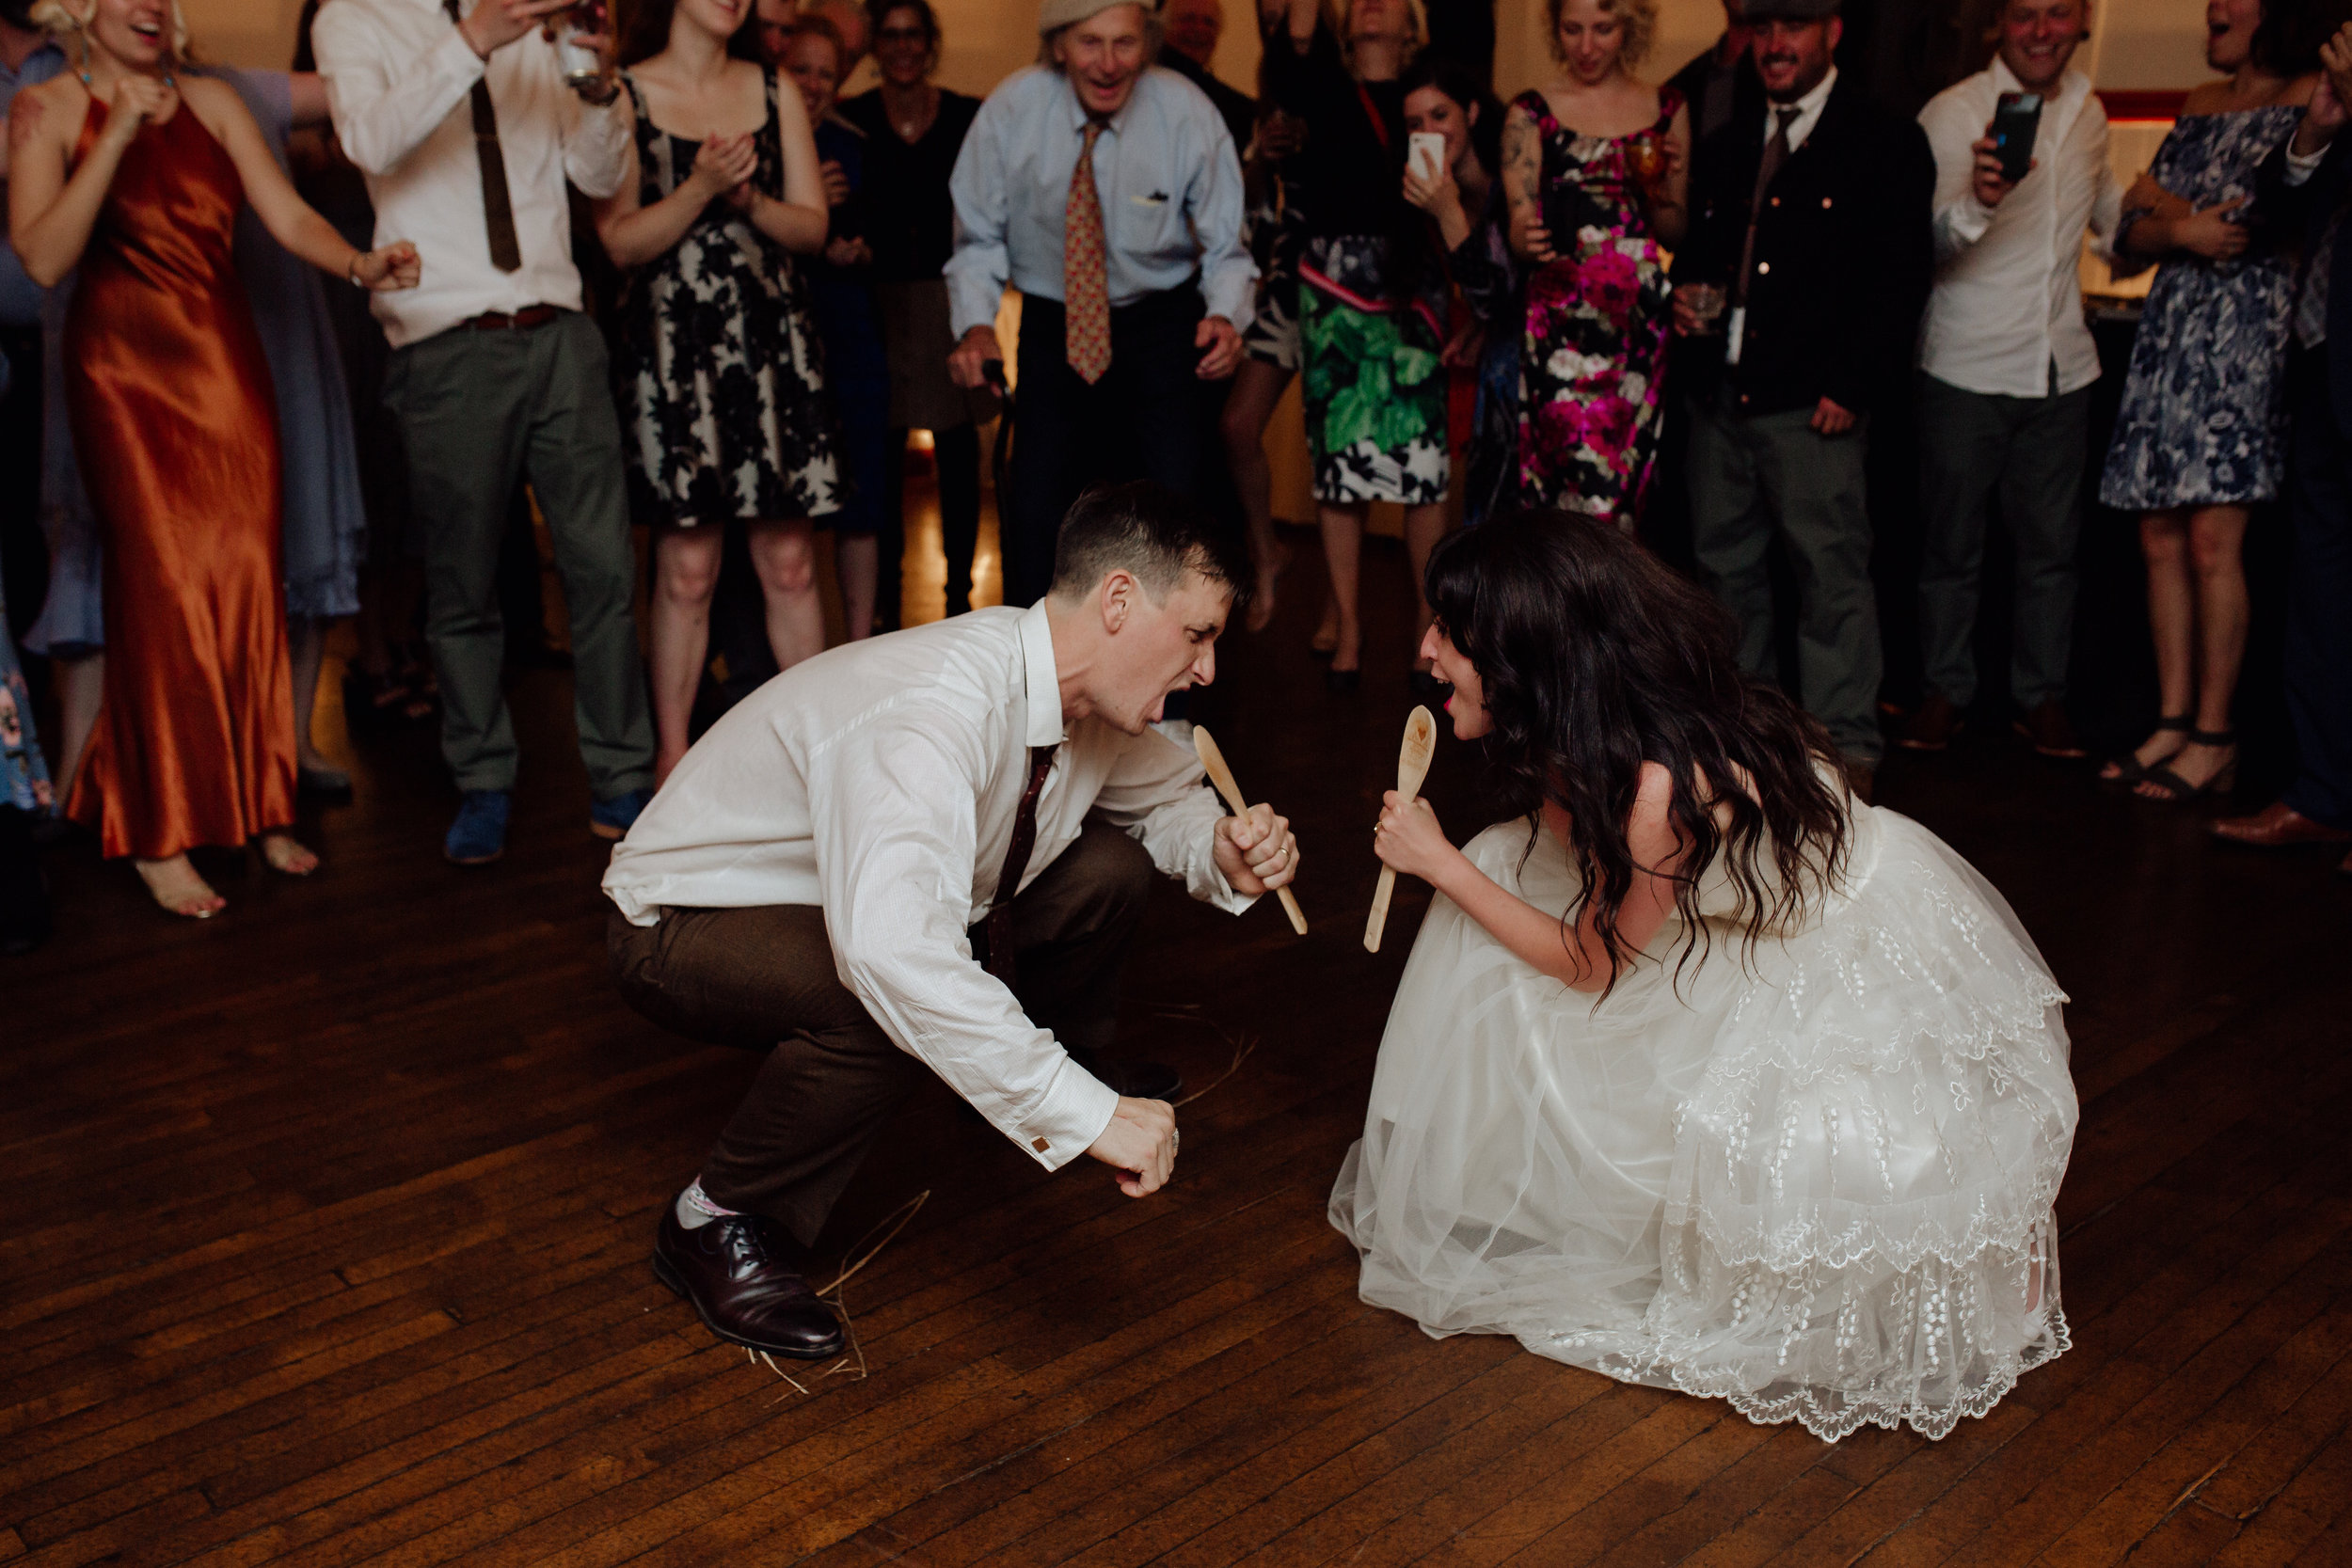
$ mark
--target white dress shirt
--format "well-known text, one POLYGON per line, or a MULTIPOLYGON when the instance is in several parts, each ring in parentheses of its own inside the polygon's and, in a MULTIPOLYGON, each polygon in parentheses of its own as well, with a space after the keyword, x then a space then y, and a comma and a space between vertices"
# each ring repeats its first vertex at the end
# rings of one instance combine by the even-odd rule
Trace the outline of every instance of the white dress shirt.
POLYGON ((2111 240, 2120 215, 2121 195, 2108 163, 2108 122, 2087 77, 2070 68, 2055 94, 2045 95, 2035 148, 2036 167, 1994 209, 1976 199, 1973 144, 1983 139, 2001 93, 2024 89, 1997 56, 1990 68, 1937 94, 1918 116, 1938 166, 1932 222, 1937 266, 1921 330, 1920 363, 1927 373, 1951 386, 1980 393, 2033 398, 2078 390, 2098 379, 2100 359, 2081 308, 2079 268, 2085 231, 2111 240))
MULTIPOLYGON (((1197 272, 1209 313, 1241 325, 1251 320, 1255 266, 1240 241, 1246 197, 1231 134, 1209 97, 1175 71, 1151 67, 1137 80, 1127 103, 1108 121, 1095 147, 1094 169, 1104 225, 1108 298, 1113 308, 1182 286, 1197 272)), ((945 269, 951 300, 951 328, 957 339, 975 325, 993 325, 1006 282, 1025 293, 1060 301, 1064 294, 1064 229, 1069 190, 1089 118, 1063 73, 1040 65, 1014 73, 987 97, 963 142, 949 183, 958 223, 957 247, 945 269)))
POLYGON ((840 978, 882 1029, 1049 1170, 1081 1154, 1109 1123, 1118 1097, 1025 1016, 1013 993, 975 960, 967 933, 993 903, 1035 746, 1060 745, 1036 806, 1036 836, 1023 888, 1075 841, 1089 813, 1127 831, 1197 897, 1238 913, 1254 901, 1236 893, 1214 863, 1213 832, 1222 813, 1194 755, 1154 731, 1132 736, 1093 717, 1066 726, 1045 605, 995 608, 836 648, 794 666, 733 707, 688 753, 614 853, 602 887, 632 924, 656 925, 663 907, 735 908, 789 904, 820 906, 840 978))
POLYGON ((535 30, 494 52, 485 67, 437 0, 332 0, 315 17, 312 40, 342 150, 365 175, 375 211, 375 245, 406 239, 421 252, 421 275, 417 289, 373 294, 373 305, 394 348, 422 340, 483 312, 515 313, 535 304, 580 309, 582 285, 572 259, 566 176, 593 198, 614 195, 628 173, 632 126, 622 99, 602 109, 586 104, 564 84, 557 49, 535 30), (519 271, 501 273, 490 261, 480 165, 471 119, 470 87, 487 74, 521 261, 519 271))

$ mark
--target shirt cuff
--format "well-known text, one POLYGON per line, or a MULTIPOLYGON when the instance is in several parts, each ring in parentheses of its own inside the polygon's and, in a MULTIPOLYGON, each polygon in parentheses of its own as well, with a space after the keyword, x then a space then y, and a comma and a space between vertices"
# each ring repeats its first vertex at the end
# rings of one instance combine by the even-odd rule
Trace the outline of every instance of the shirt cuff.
POLYGON ((1982 238, 1995 216, 1994 209, 1987 206, 1976 197, 1973 190, 1947 207, 1947 231, 1952 239, 1962 245, 1972 245, 1982 238))
POLYGON ((453 24, 452 30, 435 48, 432 63, 435 74, 445 76, 470 88, 472 82, 486 72, 487 61, 474 51, 458 27, 453 24))
POLYGON ((2284 182, 2291 187, 2305 184, 2324 160, 2328 150, 2325 146, 2318 151, 2307 156, 2295 153, 2290 140, 2284 151, 2284 182))
POLYGON ((1065 1054, 1062 1064, 1034 1110, 1017 1126, 1005 1131, 1045 1170, 1057 1170, 1082 1154, 1100 1137, 1116 1113, 1118 1094, 1065 1054))

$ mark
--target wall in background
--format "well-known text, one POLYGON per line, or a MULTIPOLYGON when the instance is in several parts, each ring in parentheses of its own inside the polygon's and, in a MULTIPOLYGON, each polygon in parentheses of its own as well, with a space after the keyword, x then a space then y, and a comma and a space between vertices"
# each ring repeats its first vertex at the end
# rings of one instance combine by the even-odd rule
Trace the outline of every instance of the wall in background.
MULTIPOLYGON (((2203 0, 2099 0, 2084 62, 2101 87, 2122 88, 2185 88, 2208 74, 2201 62, 2203 0)), ((940 78, 950 87, 978 95, 1035 56, 1037 0, 936 0, 947 40, 940 78)), ((182 0, 193 33, 206 56, 230 63, 283 69, 289 61, 301 0, 182 0)), ((1498 0, 1498 87, 1505 97, 1539 82, 1551 69, 1544 35, 1544 0, 1498 0)), ((1646 72, 1661 78, 1715 39, 1722 24, 1718 0, 1661 0, 1660 27, 1646 72)), ((1257 55, 1254 0, 1226 0, 1230 24, 1216 63, 1221 75, 1247 89, 1254 85, 1257 55)))

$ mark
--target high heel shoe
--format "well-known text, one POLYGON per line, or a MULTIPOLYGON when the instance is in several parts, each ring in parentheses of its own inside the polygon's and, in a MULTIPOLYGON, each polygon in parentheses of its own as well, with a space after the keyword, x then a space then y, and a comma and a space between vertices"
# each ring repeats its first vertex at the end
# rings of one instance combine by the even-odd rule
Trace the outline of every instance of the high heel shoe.
MULTIPOLYGON (((2141 765, 2133 752, 2126 752, 2106 764, 2115 771, 2100 770, 2100 782, 2129 787, 2135 785, 2147 776, 2149 768, 2162 764, 2141 765)), ((2194 715, 2160 716, 2153 728, 2153 734, 2178 733, 2193 734, 2194 715)))
POLYGON ((2191 784, 2166 762, 2146 768, 2137 783, 2153 787, 2162 793, 2149 796, 2142 793, 2141 798, 2183 805, 2204 796, 2227 796, 2234 787, 2237 767, 2235 731, 2208 732, 2189 730, 2187 745, 2230 750, 2230 759, 2201 784, 2191 784))

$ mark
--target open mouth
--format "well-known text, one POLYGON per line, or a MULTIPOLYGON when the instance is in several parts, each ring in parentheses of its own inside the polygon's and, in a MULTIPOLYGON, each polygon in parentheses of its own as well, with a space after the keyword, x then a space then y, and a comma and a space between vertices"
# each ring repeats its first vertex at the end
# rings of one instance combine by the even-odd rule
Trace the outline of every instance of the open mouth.
POLYGON ((132 24, 131 29, 135 36, 151 42, 160 43, 163 37, 163 29, 160 22, 139 22, 132 24))

